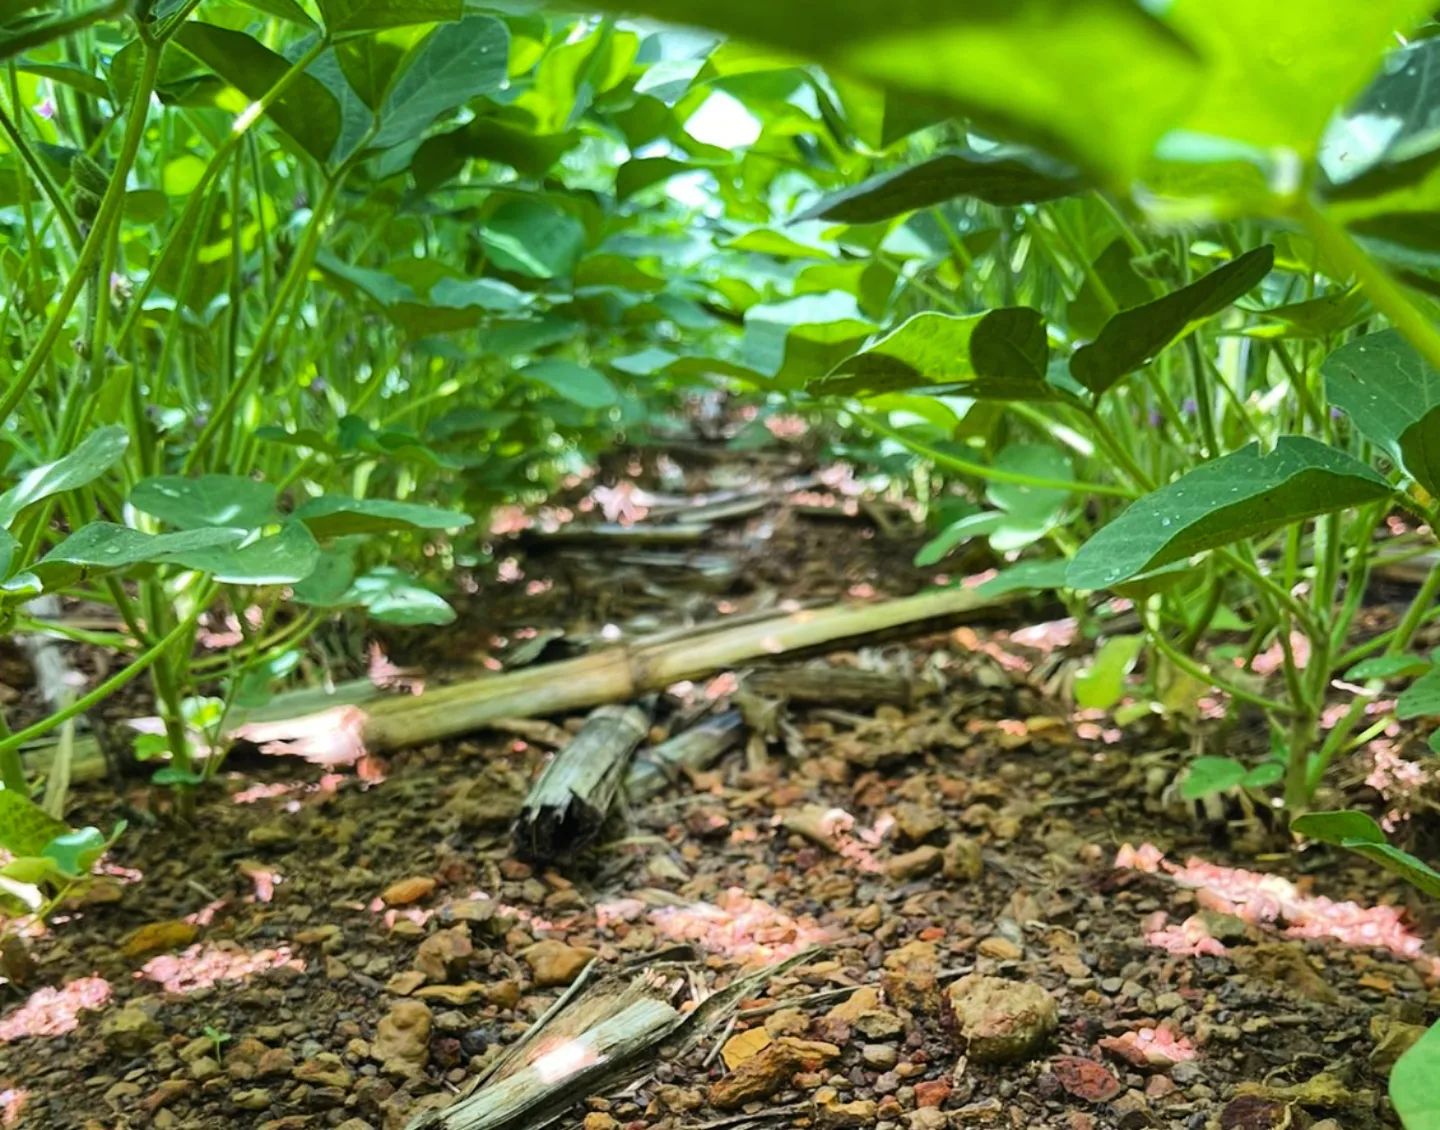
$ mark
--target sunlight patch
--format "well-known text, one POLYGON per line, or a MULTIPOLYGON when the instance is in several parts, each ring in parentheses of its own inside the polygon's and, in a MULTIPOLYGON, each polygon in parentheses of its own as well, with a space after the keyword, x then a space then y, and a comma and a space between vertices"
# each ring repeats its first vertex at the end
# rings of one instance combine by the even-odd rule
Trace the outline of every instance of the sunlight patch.
POLYGON ((79 1012, 100 1010, 108 1003, 112 995, 111 984, 101 976, 91 976, 69 982, 61 988, 45 987, 34 992, 22 1006, 0 1019, 0 1044, 26 1037, 56 1037, 70 1033, 79 1025, 79 1012))
POLYGON ((293 957, 291 950, 285 946, 253 952, 216 945, 195 944, 178 954, 159 955, 146 963, 135 976, 158 983, 168 992, 187 993, 210 987, 222 982, 243 981, 254 975, 287 966, 301 972, 305 969, 305 961, 293 957))

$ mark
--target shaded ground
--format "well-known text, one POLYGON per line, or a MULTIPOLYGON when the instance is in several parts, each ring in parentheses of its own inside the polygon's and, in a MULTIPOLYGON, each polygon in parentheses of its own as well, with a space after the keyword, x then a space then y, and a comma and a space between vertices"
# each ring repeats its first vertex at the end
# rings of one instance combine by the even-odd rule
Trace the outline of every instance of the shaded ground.
MULTIPOLYGON (((910 708, 777 710, 775 732, 629 812, 604 847, 563 869, 536 869, 511 857, 508 824, 558 732, 488 733, 337 772, 278 758, 241 763, 201 797, 193 826, 160 814, 124 835, 105 878, 31 947, 35 968, 13 960, 0 1032, 0 1101, 13 1127, 403 1127, 418 1110, 441 1103, 525 1031, 594 956, 595 972, 637 970, 663 954, 686 969, 692 999, 747 970, 821 944, 825 950, 744 1001, 727 1026, 681 1056, 652 1055, 557 1123, 594 1130, 770 1125, 932 1130, 947 1126, 1244 1127, 1389 1125, 1383 1073, 1405 1031, 1440 1008, 1432 959, 1287 933, 1215 910, 1216 898, 1184 883, 1226 888, 1232 911, 1256 911, 1259 895, 1238 876, 1192 868, 1172 878, 1143 850, 1115 869, 1121 845, 1155 842, 1178 864, 1191 853, 1289 876, 1300 890, 1268 890, 1294 927, 1308 893, 1373 904, 1407 897, 1349 859, 1290 855, 1259 821, 1232 807, 1233 828, 1198 819, 1165 792, 1189 739, 1072 715, 1050 696, 1085 649, 1057 622, 1024 630, 996 625, 828 657, 831 664, 906 672, 927 692, 910 708), (1005 1063, 987 1063, 942 1003, 949 986, 972 972, 1042 988, 1056 1006, 1055 1030, 1005 1063), (737 1080, 770 1071, 750 1105, 737 1080)), ((803 507, 846 498, 843 480, 811 481, 799 465, 770 462, 771 502, 692 547, 565 547, 521 538, 499 584, 485 585, 438 643, 423 633, 388 642, 392 660, 428 674, 557 654, 608 638, 799 600, 897 596, 933 582, 908 564, 920 535, 893 514, 815 517, 803 507)), ((1404 945, 1401 926, 1320 906, 1309 929, 1404 945)), ((735 689, 725 676, 669 695, 656 708, 658 738, 672 716, 735 689)), ((734 464, 696 466, 669 490, 708 494, 739 485, 734 464)), ((645 499, 623 489, 591 497, 617 517, 635 518, 645 499)), ((634 468, 655 492, 665 487, 653 462, 634 468)), ((1436 921, 1410 919, 1435 953, 1436 921)), ((143 814, 151 798, 140 788, 127 801, 143 814)))

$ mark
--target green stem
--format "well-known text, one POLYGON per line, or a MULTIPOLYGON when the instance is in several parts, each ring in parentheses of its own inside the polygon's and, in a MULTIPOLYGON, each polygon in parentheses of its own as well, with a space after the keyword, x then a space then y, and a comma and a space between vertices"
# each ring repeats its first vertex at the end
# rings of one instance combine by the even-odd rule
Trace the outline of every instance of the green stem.
POLYGON ((947 469, 987 480, 1037 488, 1129 498, 1135 495, 1126 489, 1106 484, 1032 476, 979 464, 940 450, 910 436, 868 413, 852 409, 852 415, 866 427, 899 443, 916 453, 947 469))
POLYGON ((124 668, 85 694, 51 715, 0 741, 0 755, 16 749, 89 710, 151 667, 193 626, 202 608, 198 606, 195 611, 124 668))
POLYGON ((1375 306, 1422 355, 1432 368, 1440 369, 1440 333, 1428 318, 1411 300, 1383 266, 1367 253, 1348 232, 1307 199, 1302 198, 1295 204, 1295 214, 1314 240, 1320 251, 1333 262, 1352 273, 1375 306))
POLYGON ((81 249, 71 274, 39 339, 33 347, 25 364, 0 403, 0 425, 7 421, 49 359, 71 311, 86 285, 124 208, 128 174, 135 161, 144 133, 148 108, 158 74, 161 48, 147 44, 143 49, 142 63, 129 109, 122 145, 92 227, 81 249))

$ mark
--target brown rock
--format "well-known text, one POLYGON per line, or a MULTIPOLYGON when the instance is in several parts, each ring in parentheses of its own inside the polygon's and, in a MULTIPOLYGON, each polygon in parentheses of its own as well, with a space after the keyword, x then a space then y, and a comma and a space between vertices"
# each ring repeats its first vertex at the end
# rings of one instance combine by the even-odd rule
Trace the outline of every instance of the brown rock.
POLYGON ((107 1049, 114 1053, 124 1055, 139 1055, 164 1038, 164 1028, 146 1009, 131 1003, 118 1011, 107 1014, 101 1022, 100 1033, 107 1049))
POLYGON ((978 1063, 996 1063, 1020 1060, 1034 1053, 1058 1025, 1058 1009, 1053 998, 1038 985, 971 973, 950 986, 948 999, 969 1056, 978 1063))
POLYGON ((951 1093, 952 1085, 949 1079, 943 1078, 935 1080, 925 1081, 915 1084, 915 1101, 917 1106, 922 1108, 942 1106, 951 1093))
POLYGON ((331 1053, 320 1053, 313 1059, 300 1064, 292 1072, 292 1077, 298 1081, 318 1086, 333 1086, 347 1089, 353 1081, 353 1074, 342 1062, 339 1057, 331 1053))
POLYGON ((548 939, 534 944, 521 951, 520 956, 531 968, 534 982, 537 987, 562 986, 569 985, 595 956, 595 951, 587 948, 570 946, 558 940, 548 939))
POLYGON ((437 883, 433 877, 416 876, 403 879, 392 884, 381 893, 381 900, 390 907, 409 905, 428 897, 435 890, 437 883))
POLYGON ((591 1112, 584 1117, 583 1124, 583 1130, 620 1130, 622 1124, 609 1114, 602 1112, 591 1112))
POLYGON ((1023 957, 1024 951, 1020 946, 1006 938, 999 936, 991 936, 980 941, 976 950, 982 955, 999 961, 1017 961, 1023 957))
POLYGON ((1292 1125, 1291 1110, 1288 1104, 1280 1100, 1268 1099, 1257 1096, 1240 1096, 1227 1103, 1220 1113, 1219 1124, 1222 1130, 1279 1130, 1292 1125))
POLYGON ((179 919, 146 924, 129 933, 121 942, 121 952, 124 957, 134 960, 165 952, 181 949, 191 944, 198 935, 199 929, 195 924, 179 919))
POLYGON ((404 1075, 417 1074, 426 1064, 429 1054, 429 1039, 432 1022, 431 1011, 424 1003, 416 1000, 402 1000, 397 1002, 377 1026, 376 1035, 371 1047, 371 1056, 385 1065, 387 1070, 404 1075))
POLYGON ((255 1077, 261 1079, 287 1076, 294 1070, 295 1064, 293 1055, 287 1048, 267 1048, 260 1056, 255 1068, 255 1077))
POLYGON ((942 1111, 933 1107, 923 1107, 910 1113, 907 1117, 906 1122, 907 1130, 945 1130, 950 1125, 948 1116, 942 1111))
POLYGON ((1094 1060, 1073 1056, 1058 1056, 1050 1063, 1050 1068, 1066 1092, 1085 1101, 1097 1103, 1109 1101, 1121 1093, 1122 1087, 1118 1079, 1102 1064, 1094 1060))
POLYGON ((1274 942, 1231 949, 1230 954, 1237 968, 1255 977, 1274 982, 1302 997, 1324 1004, 1338 1004, 1339 997, 1335 989, 1319 974, 1302 948, 1294 943, 1274 942))
POLYGON ((781 1009, 765 1018, 764 1027, 773 1036, 803 1036, 808 1032, 810 1025, 810 1018, 804 1011, 796 1008, 781 1009))
POLYGON ((767 1028, 762 1027, 739 1032, 730 1037, 721 1047, 721 1057, 728 1069, 733 1071, 747 1059, 757 1054, 774 1041, 767 1028))
POLYGON ((897 1007, 916 1012, 932 1015, 939 1011, 941 997, 938 979, 939 963, 939 952, 932 943, 915 940, 885 956, 882 984, 886 998, 897 1007))
POLYGON ((898 806, 895 811, 896 828, 907 841, 914 844, 921 844, 930 836, 945 827, 945 815, 939 808, 933 805, 910 803, 905 803, 898 806))
POLYGON ((447 981, 451 975, 464 969, 473 953, 473 947, 468 928, 463 922, 445 930, 441 930, 427 938, 419 947, 412 965, 432 983, 441 983, 447 981))
POLYGON ((927 845, 893 857, 886 863, 886 874, 893 881, 902 882, 932 874, 940 869, 942 861, 942 849, 927 845))
POLYGON ((748 1102, 766 1098, 785 1087, 794 1075, 803 1071, 815 1071, 840 1055, 839 1048, 831 1044, 788 1037, 781 1037, 739 1065, 735 1071, 723 1077, 709 1088, 710 1103, 719 1109, 734 1109, 748 1102))
POLYGON ((837 1098, 831 1098, 827 1101, 817 1105, 817 1124, 829 1130, 870 1126, 877 1120, 877 1103, 870 1099, 862 1099, 844 1103, 839 1102, 837 1098))
POLYGON ((187 1096, 195 1090, 195 1083, 188 1079, 171 1079, 163 1082, 142 1101, 141 1105, 145 1111, 151 1115, 187 1096))
POLYGON ((978 880, 983 873, 984 866, 980 846, 976 841, 964 836, 952 836, 942 851, 942 874, 947 880, 972 882, 978 880))

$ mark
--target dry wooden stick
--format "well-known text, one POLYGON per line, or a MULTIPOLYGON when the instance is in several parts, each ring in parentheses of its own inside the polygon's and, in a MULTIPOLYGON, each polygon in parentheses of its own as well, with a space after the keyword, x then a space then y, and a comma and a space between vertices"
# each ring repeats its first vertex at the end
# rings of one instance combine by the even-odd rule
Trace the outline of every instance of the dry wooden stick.
POLYGON ((840 605, 779 615, 741 625, 719 624, 698 626, 682 636, 658 643, 642 640, 575 658, 467 681, 410 696, 384 699, 362 708, 361 735, 367 750, 382 752, 473 732, 497 717, 542 716, 569 712, 606 703, 627 702, 684 680, 694 680, 779 655, 799 655, 842 648, 848 644, 942 629, 1014 601, 1014 595, 987 597, 965 588, 948 588, 900 599, 861 605, 840 605))
POLYGON ((705 720, 660 744, 639 752, 633 760, 625 779, 624 792, 631 803, 638 803, 653 795, 675 780, 683 770, 702 770, 740 740, 745 728, 739 710, 730 710, 705 720))
POLYGON ((910 706, 915 698, 915 689, 910 679, 901 674, 822 665, 806 665, 781 668, 760 668, 746 677, 745 686, 763 697, 787 699, 794 702, 849 706, 887 704, 910 706))

